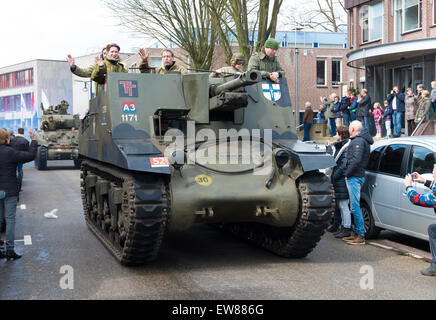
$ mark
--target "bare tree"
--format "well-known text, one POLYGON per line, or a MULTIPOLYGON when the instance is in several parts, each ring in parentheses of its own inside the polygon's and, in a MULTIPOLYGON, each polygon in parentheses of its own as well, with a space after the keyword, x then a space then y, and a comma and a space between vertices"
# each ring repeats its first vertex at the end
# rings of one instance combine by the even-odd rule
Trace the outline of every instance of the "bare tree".
POLYGON ((247 61, 255 49, 259 51, 266 40, 270 37, 274 37, 276 32, 278 14, 280 10, 283 0, 220 0, 221 6, 212 5, 211 0, 204 0, 212 16, 218 21, 218 36, 226 54, 226 60, 229 61, 232 55, 232 43, 229 38, 236 39, 241 53, 246 57, 247 61), (255 31, 257 31, 257 39, 255 39, 255 31), (272 5, 271 15, 269 10, 272 5), (257 43, 254 48, 255 41, 257 43))
MULTIPOLYGON (((209 11, 203 4, 203 0, 167 0, 163 1, 157 0, 103 0, 107 7, 112 10, 115 16, 120 19, 120 24, 129 30, 155 38, 163 44, 167 46, 169 42, 185 50, 190 57, 190 61, 187 61, 181 57, 183 61, 192 67, 199 69, 209 69, 211 64, 214 49, 217 38, 216 27, 217 23, 211 16, 209 11)), ((213 2, 217 2, 217 0, 209 0, 213 2)))
POLYGON ((289 11, 295 13, 291 16, 283 17, 285 21, 284 25, 296 29, 302 28, 303 29, 311 29, 320 31, 337 32, 345 32, 347 24, 346 21, 346 14, 347 12, 344 5, 344 0, 316 0, 316 3, 314 2, 309 3, 301 0, 292 4, 293 6, 289 11))

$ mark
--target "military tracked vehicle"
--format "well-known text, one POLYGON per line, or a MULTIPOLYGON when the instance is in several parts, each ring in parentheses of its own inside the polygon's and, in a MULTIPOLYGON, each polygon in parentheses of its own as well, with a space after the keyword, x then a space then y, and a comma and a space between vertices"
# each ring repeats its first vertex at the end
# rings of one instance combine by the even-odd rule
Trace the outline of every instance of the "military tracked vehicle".
POLYGON ((37 154, 35 158, 35 167, 39 170, 43 170, 47 169, 47 161, 52 160, 73 160, 75 168, 80 168, 81 161, 78 158, 78 143, 80 120, 79 115, 61 114, 51 110, 48 112, 45 111, 42 117, 42 124, 37 136, 38 147, 37 154))
POLYGON ((155 259, 166 233, 187 230, 195 223, 203 222, 225 230, 283 257, 296 258, 305 257, 314 248, 327 227, 334 208, 334 194, 329 179, 318 170, 330 167, 336 163, 323 147, 298 141, 286 78, 277 84, 262 79, 259 71, 251 71, 232 77, 210 79, 206 73, 157 75, 152 74, 109 73, 104 91, 90 101, 89 112, 82 120, 79 141, 79 153, 82 160, 81 175, 81 188, 85 219, 90 229, 115 257, 124 265, 139 265, 155 259))

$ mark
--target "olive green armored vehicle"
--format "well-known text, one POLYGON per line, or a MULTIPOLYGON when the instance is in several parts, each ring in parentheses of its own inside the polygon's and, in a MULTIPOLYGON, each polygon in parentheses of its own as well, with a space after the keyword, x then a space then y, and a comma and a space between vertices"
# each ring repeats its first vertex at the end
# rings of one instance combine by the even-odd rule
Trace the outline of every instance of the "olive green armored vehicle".
POLYGON ((158 75, 152 74, 108 73, 105 89, 97 97, 90 101, 89 112, 82 121, 80 129, 79 150, 81 160, 81 188, 85 217, 88 226, 116 258, 124 265, 139 265, 155 259, 167 233, 185 231, 195 223, 208 223, 260 246, 280 256, 291 258, 305 257, 316 245, 325 231, 333 212, 334 204, 333 190, 328 178, 320 170, 336 164, 323 147, 298 141, 286 78, 277 85, 262 79, 258 70, 229 77, 210 79, 206 73, 158 75))
POLYGON ((81 161, 78 158, 79 152, 78 148, 80 119, 78 114, 74 115, 66 114, 60 114, 49 109, 50 111, 44 112, 40 129, 37 136, 38 147, 37 154, 35 158, 35 167, 39 170, 43 170, 47 169, 47 161, 52 160, 73 160, 75 168, 80 168, 81 161))

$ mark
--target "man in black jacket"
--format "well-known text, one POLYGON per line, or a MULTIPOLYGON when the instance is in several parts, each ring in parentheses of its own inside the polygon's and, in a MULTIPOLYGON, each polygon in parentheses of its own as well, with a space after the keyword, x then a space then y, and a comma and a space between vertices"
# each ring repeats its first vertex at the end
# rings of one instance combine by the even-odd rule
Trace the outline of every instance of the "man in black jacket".
POLYGON ((20 151, 16 150, 9 145, 10 141, 9 134, 6 130, 0 130, 0 197, 3 199, 0 199, 0 229, 3 222, 3 218, 5 215, 6 225, 6 254, 0 247, 0 258, 14 259, 18 259, 22 256, 14 252, 15 228, 15 223, 16 209, 18 197, 18 188, 16 176, 17 164, 20 163, 30 162, 34 159, 37 151, 37 146, 36 137, 33 131, 29 131, 29 134, 32 141, 29 148, 29 151, 20 151))
POLYGON ((368 131, 363 131, 361 121, 355 120, 349 125, 350 140, 351 140, 346 153, 346 168, 343 173, 346 178, 346 182, 349 194, 351 205, 351 209, 354 219, 354 227, 353 234, 349 237, 342 238, 350 244, 365 244, 365 239, 364 222, 360 206, 360 191, 364 183, 365 169, 368 163, 370 154, 370 145, 374 142, 368 131))
POLYGON ((405 95, 404 93, 400 93, 398 86, 394 86, 391 92, 387 97, 387 101, 392 105, 393 114, 392 116, 394 128, 394 137, 399 137, 401 134, 402 124, 402 120, 404 116, 405 110, 405 95))
POLYGON ((357 103, 356 116, 356 120, 359 120, 362 124, 362 132, 365 131, 370 131, 370 117, 369 110, 372 109, 371 103, 371 99, 367 92, 366 88, 362 89, 361 96, 358 98, 357 103))
MULTIPOLYGON (((10 146, 19 151, 29 151, 29 142, 24 136, 24 131, 23 127, 18 129, 18 133, 19 134, 15 135, 14 139, 10 141, 10 146)), ((17 166, 17 174, 20 175, 22 170, 23 165, 24 164, 20 163, 17 166)))

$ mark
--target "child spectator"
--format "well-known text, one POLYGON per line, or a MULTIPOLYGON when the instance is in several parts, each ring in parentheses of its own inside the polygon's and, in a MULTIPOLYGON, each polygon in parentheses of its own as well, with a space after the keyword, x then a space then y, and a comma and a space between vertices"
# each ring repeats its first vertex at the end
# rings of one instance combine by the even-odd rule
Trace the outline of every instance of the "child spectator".
POLYGON ((393 112, 392 107, 386 99, 384 102, 385 111, 384 109, 383 117, 385 121, 385 126, 387 133, 387 138, 391 138, 392 134, 391 128, 392 120, 392 114, 393 112))
POLYGON ((380 123, 383 118, 383 111, 381 108, 380 103, 376 102, 374 104, 374 109, 373 111, 369 110, 369 113, 373 116, 377 133, 376 136, 377 137, 381 137, 381 127, 380 123))

